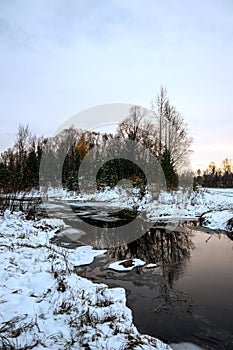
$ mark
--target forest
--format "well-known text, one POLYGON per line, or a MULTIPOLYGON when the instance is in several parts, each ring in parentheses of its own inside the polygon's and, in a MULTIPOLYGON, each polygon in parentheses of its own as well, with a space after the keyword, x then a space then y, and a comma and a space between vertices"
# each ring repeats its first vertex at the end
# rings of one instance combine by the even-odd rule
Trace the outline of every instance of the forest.
MULTIPOLYGON (((136 148, 144 162, 148 161, 148 151, 162 168, 166 182, 166 190, 177 189, 179 183, 178 178, 187 175, 187 171, 182 173, 188 159, 192 142, 187 125, 175 106, 170 103, 165 87, 161 88, 155 99, 151 101, 150 115, 148 119, 148 111, 137 105, 131 107, 127 116, 119 123, 116 134, 98 132, 73 128, 65 129, 53 137, 37 137, 31 134, 28 126, 20 125, 14 146, 1 153, 0 158, 0 193, 17 193, 39 188, 41 180, 49 179, 47 186, 56 187, 60 175, 62 179, 62 186, 70 190, 79 190, 78 172, 84 159, 88 167, 87 174, 91 173, 94 168, 99 168, 96 178, 97 188, 101 189, 107 186, 114 187, 121 179, 129 179, 134 186, 139 186, 143 194, 147 181, 144 171, 137 165, 137 159, 126 160, 121 156, 117 156, 119 149, 124 150, 128 149, 133 154, 136 148), (102 165, 103 156, 110 160, 102 165), (42 156, 44 161, 44 166, 40 167, 42 156), (59 169, 62 169, 62 175, 59 174, 59 169), (130 149, 133 141, 134 149, 130 149)), ((226 158, 218 169, 213 161, 205 171, 198 170, 192 174, 194 190, 197 185, 207 187, 233 187, 233 168, 230 160, 226 158)))

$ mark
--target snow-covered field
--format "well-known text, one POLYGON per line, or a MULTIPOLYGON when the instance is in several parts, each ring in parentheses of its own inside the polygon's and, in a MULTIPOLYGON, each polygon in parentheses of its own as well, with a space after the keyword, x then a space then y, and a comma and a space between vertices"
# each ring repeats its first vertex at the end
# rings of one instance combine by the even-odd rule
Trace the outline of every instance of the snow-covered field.
POLYGON ((171 349, 167 345, 149 336, 141 335, 133 324, 131 310, 126 307, 125 291, 121 288, 110 289, 105 284, 95 284, 88 280, 80 277, 75 272, 75 267, 81 265, 90 263, 96 255, 104 254, 106 251, 97 251, 89 247, 82 247, 72 250, 58 247, 50 244, 49 239, 64 223, 60 220, 54 220, 45 219, 37 221, 26 221, 22 213, 11 213, 7 210, 0 220, 0 348, 13 349, 95 349, 171 349))

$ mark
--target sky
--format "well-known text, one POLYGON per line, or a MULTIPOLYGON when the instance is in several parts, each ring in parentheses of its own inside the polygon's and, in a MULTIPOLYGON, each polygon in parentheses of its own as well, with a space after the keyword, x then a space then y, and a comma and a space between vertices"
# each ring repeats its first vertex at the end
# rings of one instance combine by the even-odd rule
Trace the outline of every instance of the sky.
MULTIPOLYGON (((108 0, 42 0, 38 1, 22 0, 0 0, 0 152, 13 144, 19 124, 29 125, 30 130, 38 136, 50 136, 69 118, 79 112, 97 105, 112 103, 125 103, 141 105, 148 108, 162 86, 166 87, 171 101, 186 121, 193 139, 191 160, 193 169, 204 168, 212 161, 219 163, 226 158, 233 159, 232 141, 233 127, 233 107, 232 103, 233 87, 233 2, 229 0, 179 0, 108 0)), ((109 122, 116 122, 110 115, 109 122)))

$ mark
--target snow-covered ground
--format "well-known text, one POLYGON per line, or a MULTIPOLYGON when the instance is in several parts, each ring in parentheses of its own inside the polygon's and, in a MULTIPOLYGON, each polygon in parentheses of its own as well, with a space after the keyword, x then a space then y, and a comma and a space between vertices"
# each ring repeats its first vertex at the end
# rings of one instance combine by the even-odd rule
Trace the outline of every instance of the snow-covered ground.
POLYGON ((133 189, 129 192, 119 187, 117 187, 113 189, 106 188, 105 191, 100 191, 93 194, 82 194, 70 193, 66 191, 60 193, 62 200, 71 202, 74 201, 89 201, 91 200, 103 202, 106 207, 132 208, 136 206, 148 219, 154 222, 161 221, 171 221, 178 223, 181 221, 191 219, 197 219, 203 214, 208 212, 208 220, 203 220, 203 226, 213 229, 232 230, 227 221, 233 217, 233 189, 213 189, 201 188, 196 191, 191 192, 186 190, 172 191, 171 192, 161 191, 157 199, 152 199, 151 195, 147 193, 142 199, 138 198, 138 189, 133 189))
POLYGON ((133 323, 131 310, 126 307, 125 291, 121 288, 110 289, 105 284, 95 284, 88 280, 80 277, 75 272, 75 267, 81 265, 90 263, 98 255, 106 252, 94 250, 90 247, 80 247, 74 250, 58 247, 50 244, 49 240, 63 224, 62 220, 50 219, 44 219, 36 221, 27 221, 21 213, 11 213, 7 211, 0 220, 0 348, 17 349, 95 349, 171 349, 169 346, 154 338, 139 333, 133 323))
POLYGON ((189 192, 180 190, 176 192, 162 192, 159 197, 157 201, 152 201, 145 205, 145 208, 148 218, 153 221, 171 219, 177 220, 179 219, 194 219, 200 217, 204 213, 211 211, 221 211, 227 209, 233 209, 233 189, 217 189, 219 190, 211 189, 201 189, 196 192, 189 192))
MULTIPOLYGON (((205 220, 203 220, 203 225, 212 229, 219 229, 233 231, 233 225, 229 225, 228 222, 233 216, 233 189, 220 189, 200 188, 196 191, 191 191, 184 189, 167 192, 162 190, 156 198, 152 198, 152 195, 147 192, 140 200, 139 189, 135 188, 130 188, 126 189, 120 186, 117 186, 111 189, 107 187, 102 191, 97 191, 93 193, 80 193, 73 191, 68 191, 64 189, 57 189, 49 188, 46 198, 46 208, 53 207, 52 201, 56 200, 56 207, 60 206, 57 201, 61 200, 61 208, 63 203, 68 203, 74 206, 87 202, 95 202, 94 206, 101 205, 112 209, 126 208, 131 209, 135 208, 143 213, 146 218, 154 222, 161 221, 166 221, 178 223, 184 220, 196 219, 205 213, 209 212, 205 220)), ((16 196, 19 198, 23 197, 26 198, 39 197, 41 193, 37 190, 34 190, 29 193, 20 193, 16 196)))
MULTIPOLYGON (((75 267, 92 262, 95 256, 106 253, 105 251, 95 250, 90 246, 80 247, 74 250, 54 246, 48 242, 56 231, 64 225, 63 220, 53 219, 43 219, 36 221, 25 220, 23 213, 12 213, 6 211, 0 220, 0 348, 7 348, 66 349, 86 349, 88 343, 89 349, 172 349, 169 346, 149 336, 139 334, 133 323, 131 310, 126 307, 125 291, 121 288, 111 289, 102 284, 95 284, 88 280, 80 277, 75 272, 75 267)), ((142 200, 138 199, 136 190, 132 190, 131 195, 125 190, 117 188, 111 190, 83 195, 61 191, 50 191, 49 197, 60 198, 67 203, 77 201, 100 201, 107 207, 126 207, 131 208, 136 205, 148 219, 155 221, 168 220, 178 222, 182 219, 188 219, 202 217, 202 224, 211 229, 218 229, 232 231, 233 225, 233 189, 200 189, 196 192, 189 193, 181 190, 176 192, 161 192, 157 199, 151 200, 151 196, 147 194, 142 200)), ((128 266, 122 261, 113 263, 110 267, 119 270, 129 270, 146 262, 134 260, 128 266)), ((36 196, 40 193, 35 191, 36 196)))

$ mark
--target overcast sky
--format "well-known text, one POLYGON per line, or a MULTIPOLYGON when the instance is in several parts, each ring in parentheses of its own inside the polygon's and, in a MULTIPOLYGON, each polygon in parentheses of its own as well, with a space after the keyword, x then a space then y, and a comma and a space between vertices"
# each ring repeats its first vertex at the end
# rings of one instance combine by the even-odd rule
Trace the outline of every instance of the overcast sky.
POLYGON ((167 88, 169 97, 188 123, 191 135, 194 139, 192 161, 193 168, 203 167, 211 161, 219 162, 226 157, 233 159, 233 102, 233 0, 227 0, 167 0, 163 1, 153 0, 85 0, 42 0, 38 1, 22 0, 0 0, 0 150, 12 145, 19 123, 29 126, 32 132, 38 135, 51 135, 65 120, 78 112, 96 105, 115 102, 137 104, 147 107, 159 91, 161 84, 167 88))

